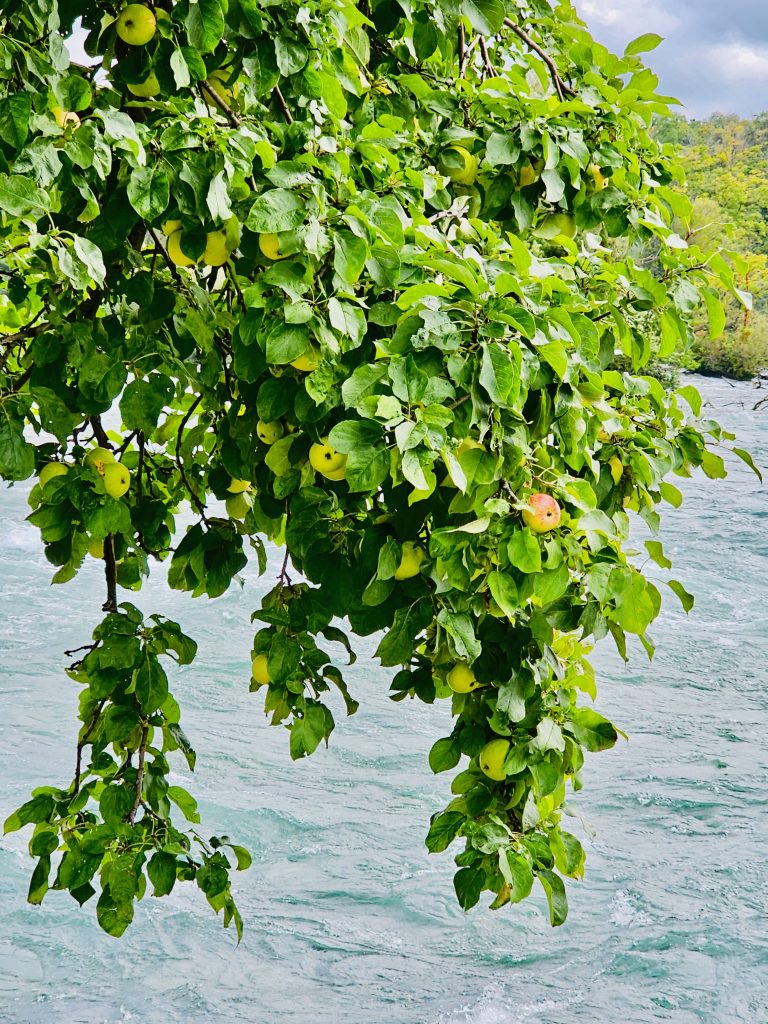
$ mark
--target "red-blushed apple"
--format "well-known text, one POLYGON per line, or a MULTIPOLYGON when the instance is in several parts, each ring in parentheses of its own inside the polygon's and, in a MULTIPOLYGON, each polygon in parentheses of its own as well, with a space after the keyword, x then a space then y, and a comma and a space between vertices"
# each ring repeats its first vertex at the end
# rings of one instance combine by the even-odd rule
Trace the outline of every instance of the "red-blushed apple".
POLYGON ((527 499, 527 506, 522 512, 522 517, 527 526, 536 533, 543 533, 551 531, 559 525, 561 517, 561 509, 558 503, 552 496, 542 493, 534 493, 527 499))

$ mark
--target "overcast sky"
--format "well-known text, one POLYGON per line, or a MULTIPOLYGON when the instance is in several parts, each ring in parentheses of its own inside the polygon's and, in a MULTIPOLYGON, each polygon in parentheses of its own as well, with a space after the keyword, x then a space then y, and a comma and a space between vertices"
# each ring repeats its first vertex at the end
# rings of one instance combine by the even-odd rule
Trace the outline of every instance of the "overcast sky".
POLYGON ((657 50, 644 58, 660 77, 660 92, 681 99, 687 116, 701 118, 715 111, 748 115, 768 110, 768 0, 575 0, 576 6, 595 37, 620 54, 629 40, 648 32, 657 32, 665 40, 657 50))

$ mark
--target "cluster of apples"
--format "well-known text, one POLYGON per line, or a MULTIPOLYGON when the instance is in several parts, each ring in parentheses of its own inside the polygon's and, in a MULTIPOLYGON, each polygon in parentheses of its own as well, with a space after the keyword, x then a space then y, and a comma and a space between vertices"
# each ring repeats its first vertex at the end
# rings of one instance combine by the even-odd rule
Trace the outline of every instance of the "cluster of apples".
MULTIPOLYGON (((222 229, 215 229, 207 232, 205 247, 199 261, 206 266, 219 267, 226 263, 239 241, 239 224, 233 216, 222 229)), ((176 267, 190 267, 199 262, 188 255, 183 249, 183 228, 182 221, 178 219, 171 219, 164 222, 161 229, 167 240, 167 251, 169 259, 176 267)))

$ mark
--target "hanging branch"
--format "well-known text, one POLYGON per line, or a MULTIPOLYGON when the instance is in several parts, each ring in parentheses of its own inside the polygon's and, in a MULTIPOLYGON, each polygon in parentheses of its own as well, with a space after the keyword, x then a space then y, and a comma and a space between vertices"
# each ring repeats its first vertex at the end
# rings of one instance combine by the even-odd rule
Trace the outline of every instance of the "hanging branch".
POLYGON ((558 96, 562 102, 565 94, 573 97, 577 96, 577 92, 564 82, 553 59, 528 33, 509 18, 504 18, 504 25, 509 28, 532 50, 542 59, 549 69, 558 96))
POLYGON ((279 87, 276 85, 273 89, 273 96, 281 110, 286 121, 289 125, 293 123, 294 119, 283 95, 279 87))
POLYGON ((133 825, 135 820, 136 813, 142 801, 143 780, 145 773, 145 757, 148 739, 148 723, 145 721, 142 726, 142 731, 138 754, 139 754, 135 787, 135 793, 133 805, 126 819, 129 825, 133 825))
MULTIPOLYGON (((74 780, 73 796, 78 794, 81 777, 82 753, 99 720, 102 711, 106 702, 106 698, 100 701, 85 731, 77 745, 76 754, 76 766, 74 780)), ((94 645, 88 645, 92 650, 94 645)), ((73 652, 64 652, 68 654, 73 652)))

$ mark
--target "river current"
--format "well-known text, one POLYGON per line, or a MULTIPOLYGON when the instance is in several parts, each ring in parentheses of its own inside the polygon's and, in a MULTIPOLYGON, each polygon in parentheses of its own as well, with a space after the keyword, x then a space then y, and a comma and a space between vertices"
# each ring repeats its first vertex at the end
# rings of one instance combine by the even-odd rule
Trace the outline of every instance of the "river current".
MULTIPOLYGON (((195 890, 181 887, 162 900, 145 897, 122 941, 100 932, 91 904, 80 910, 67 894, 50 892, 40 909, 25 904, 31 864, 24 851, 29 829, 0 839, 0 1023, 5 1024, 307 1024, 653 1024, 766 1024, 768 1020, 768 491, 742 463, 730 459, 728 481, 682 480, 686 503, 666 513, 662 537, 676 576, 697 598, 688 617, 670 591, 652 633, 658 649, 651 665, 638 647, 625 665, 604 640, 596 655, 600 679, 598 707, 631 737, 607 753, 591 756, 577 803, 595 827, 583 883, 569 883, 570 916, 559 930, 548 927, 543 896, 493 914, 482 904, 465 916, 453 900, 451 855, 428 856, 423 841, 430 814, 444 805, 451 775, 431 776, 426 757, 433 740, 451 731, 449 707, 388 701, 388 673, 370 659, 373 644, 357 644, 359 658, 347 678, 362 707, 353 719, 339 713, 330 748, 292 764, 285 731, 267 726, 259 697, 248 693, 249 616, 278 571, 272 563, 265 578, 246 570, 245 583, 212 602, 166 591, 159 574, 134 599, 146 613, 158 610, 178 620, 201 644, 197 662, 170 677, 199 760, 189 787, 199 799, 204 831, 228 834, 255 854, 252 870, 233 876, 247 931, 239 948, 195 890)), ((70 585, 53 587, 36 530, 25 523, 27 484, 0 491, 0 818, 24 801, 35 784, 69 781, 73 767, 77 686, 64 675, 64 650, 88 641, 103 599, 103 575, 94 562, 70 585)), ((760 394, 747 385, 697 378, 712 416, 734 431, 763 467, 768 467, 768 409, 751 411, 760 394)))

